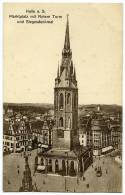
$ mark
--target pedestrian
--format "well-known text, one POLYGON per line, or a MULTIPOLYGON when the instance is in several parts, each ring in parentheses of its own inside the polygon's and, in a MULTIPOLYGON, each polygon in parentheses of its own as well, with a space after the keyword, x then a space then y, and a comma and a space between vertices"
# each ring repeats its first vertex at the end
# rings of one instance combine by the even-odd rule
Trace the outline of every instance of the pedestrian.
POLYGON ((19 168, 18 170, 18 175, 19 173, 19 168))
POLYGON ((106 170, 106 175, 108 172, 106 168, 106 170))
POLYGON ((8 179, 8 184, 10 184, 10 181, 8 179))

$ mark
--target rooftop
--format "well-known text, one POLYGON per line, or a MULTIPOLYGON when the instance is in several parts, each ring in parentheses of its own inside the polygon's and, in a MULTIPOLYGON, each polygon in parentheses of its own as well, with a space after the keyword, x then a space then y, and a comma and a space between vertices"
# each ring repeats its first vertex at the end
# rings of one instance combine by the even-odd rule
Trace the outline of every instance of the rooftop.
POLYGON ((85 154, 88 150, 88 148, 86 147, 81 146, 83 147, 81 147, 80 145, 79 149, 72 150, 60 149, 55 148, 51 149, 48 151, 42 154, 43 156, 50 157, 65 158, 72 159, 76 159, 83 154, 85 154))

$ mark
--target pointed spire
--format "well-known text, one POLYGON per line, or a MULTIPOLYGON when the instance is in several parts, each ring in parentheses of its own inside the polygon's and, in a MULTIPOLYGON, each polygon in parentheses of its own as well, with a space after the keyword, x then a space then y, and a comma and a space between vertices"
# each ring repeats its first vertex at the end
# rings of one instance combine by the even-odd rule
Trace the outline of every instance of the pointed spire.
POLYGON ((67 22, 66 27, 65 38, 64 49, 69 50, 70 50, 70 43, 69 30, 69 22, 68 17, 69 15, 67 13, 67 22))
MULTIPOLYGON (((68 58, 71 59, 72 55, 72 52, 70 48, 70 44, 69 29, 69 25, 68 14, 67 17, 67 22, 66 27, 65 38, 64 47, 62 53, 63 60, 64 58, 68 58)), ((65 65, 66 64, 68 65, 69 64, 68 61, 65 63, 64 61, 64 67, 65 65)), ((62 59, 62 63, 63 65, 63 61, 62 59)))
POLYGON ((75 66, 74 69, 74 76, 73 74, 75 81, 76 79, 76 75, 75 66))
POLYGON ((32 182, 31 172, 28 162, 28 156, 26 156, 25 159, 25 166, 24 175, 22 181, 22 185, 19 191, 25 192, 29 192, 33 191, 33 187, 32 182))

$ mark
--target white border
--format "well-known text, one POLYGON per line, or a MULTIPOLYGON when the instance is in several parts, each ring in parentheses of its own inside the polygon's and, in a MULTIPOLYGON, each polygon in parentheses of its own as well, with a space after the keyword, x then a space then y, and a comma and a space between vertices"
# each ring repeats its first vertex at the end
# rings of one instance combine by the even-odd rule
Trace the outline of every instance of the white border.
POLYGON ((24 3, 22 2, 27 3, 39 3, 37 2, 42 3, 81 3, 79 2, 84 3, 124 3, 124 0, 1 0, 1 2, 5 3, 3 2, 14 3, 12 2, 16 3, 14 2, 19 3, 17 2, 22 3, 20 2, 24 3))
POLYGON ((44 3, 124 3, 124 0, 2 0, 2 2, 8 2, 8 3, 10 2, 11 3, 13 2, 16 3, 14 2, 19 3, 17 2, 22 3, 20 2, 24 3, 22 2, 27 3, 39 3, 37 2, 44 3))
MULTIPOLYGON (((123 75, 122 73, 123 77, 123 85, 122 83, 123 89, 123 101, 122 99, 123 103, 123 116, 125 116, 125 107, 124 103, 125 105, 124 99, 125 101, 125 89, 124 91, 125 87, 125 59, 124 61, 125 57, 124 59, 125 53, 125 31, 124 33, 125 27, 125 1, 123 4, 123 75)), ((125 138, 125 134, 124 130, 125 126, 125 117, 123 117, 123 130, 122 128, 123 132, 122 142, 123 158, 123 170, 122 168, 123 178, 122 182, 123 188, 123 194, 125 191, 125 172, 124 168, 125 164, 125 151, 124 147, 125 149, 125 144, 124 142, 125 138)))
POLYGON ((2 191, 3 185, 3 172, 2 174, 3 168, 2 170, 3 166, 3 155, 2 150, 3 146, 2 148, 3 138, 3 127, 2 123, 3 119, 3 111, 2 113, 3 109, 2 110, 3 106, 3 98, 2 94, 3 90, 3 65, 2 67, 3 63, 3 15, 2 2, 0 2, 0 30, 1 28, 0 33, 0 158, 1 156, 0 160, 1 158, 0 169, 0 192, 2 191))
MULTIPOLYGON (((125 1, 123 0, 26 0, 0 0, 0 112, 0 153, 1 160, 2 160, 0 164, 0 194, 3 194, 3 174, 2 170, 3 164, 2 143, 3 137, 3 129, 2 125, 3 117, 3 95, 3 57, 3 3, 122 3, 123 5, 123 56, 125 56, 125 44, 124 37, 125 33, 124 32, 125 22, 124 17, 125 19, 125 1)), ((125 160, 125 154, 124 150, 125 146, 124 142, 125 138, 125 133, 123 133, 123 139, 122 137, 123 143, 122 147, 123 149, 123 171, 122 169, 123 177, 123 182, 122 180, 123 188, 123 192, 122 193, 118 193, 116 194, 119 195, 124 194, 125 190, 125 174, 124 170, 125 160)), ((125 114, 125 109, 124 104, 125 92, 124 88, 125 84, 125 77, 124 79, 125 73, 125 66, 124 57, 123 60, 123 117, 125 114)), ((106 195, 107 194, 115 194, 117 193, 98 193, 98 194, 106 195)), ((125 116, 123 119, 123 129, 124 131, 125 123, 125 116)), ((9 193, 4 192, 4 193, 9 195, 10 193, 13 194, 13 192, 9 192, 9 193)), ((41 193, 39 192, 32 192, 35 194, 41 193)), ((48 195, 53 194, 51 193, 47 193, 48 195)), ((29 191, 28 194, 32 194, 29 191)), ((91 193, 96 195, 97 193, 91 193)), ((56 194, 60 194, 60 193, 53 193, 56 194)), ((43 191, 42 194, 45 194, 43 191)), ((25 193, 20 193, 23 194, 27 194, 25 193)), ((66 193, 62 193, 61 194, 65 194, 66 193)), ((73 194, 75 193, 71 193, 69 194, 73 194)), ((82 194, 84 193, 80 193, 78 194, 82 194)), ((86 193, 86 194, 90 194, 90 193, 86 193)), ((14 193, 15 194, 18 192, 14 193)))

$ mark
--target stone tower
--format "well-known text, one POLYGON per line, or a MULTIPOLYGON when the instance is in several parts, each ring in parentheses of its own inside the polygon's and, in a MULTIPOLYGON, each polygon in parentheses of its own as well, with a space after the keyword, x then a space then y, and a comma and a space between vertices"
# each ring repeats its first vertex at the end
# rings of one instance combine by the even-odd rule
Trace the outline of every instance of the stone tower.
POLYGON ((55 123, 55 127, 53 131, 53 148, 71 150, 79 144, 78 133, 78 92, 76 76, 75 67, 74 69, 72 58, 72 51, 70 47, 69 25, 68 17, 67 15, 67 20, 65 36, 64 47, 62 51, 62 58, 60 67, 58 64, 57 76, 55 80, 54 97, 54 109, 55 123))

